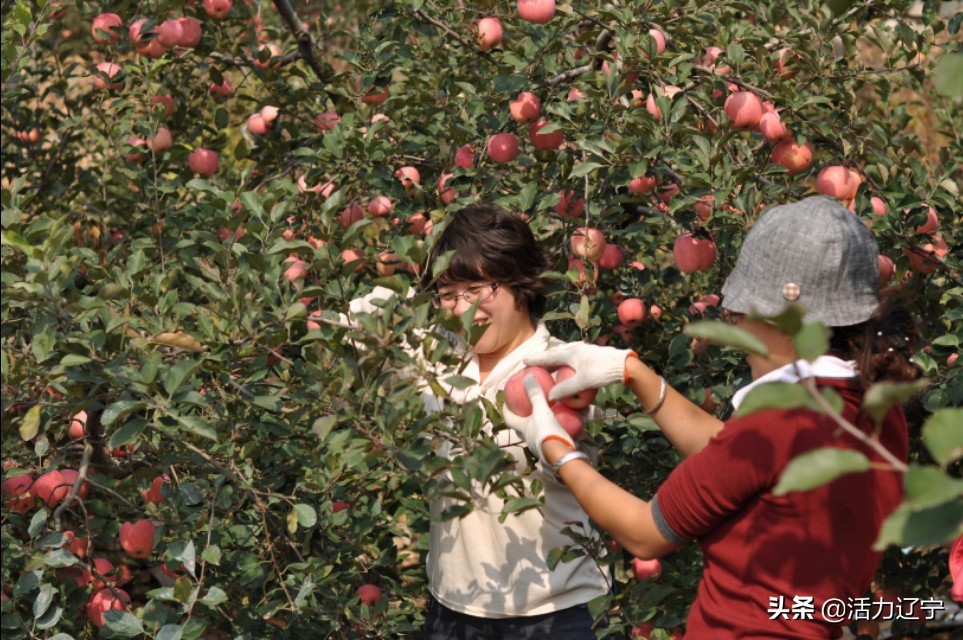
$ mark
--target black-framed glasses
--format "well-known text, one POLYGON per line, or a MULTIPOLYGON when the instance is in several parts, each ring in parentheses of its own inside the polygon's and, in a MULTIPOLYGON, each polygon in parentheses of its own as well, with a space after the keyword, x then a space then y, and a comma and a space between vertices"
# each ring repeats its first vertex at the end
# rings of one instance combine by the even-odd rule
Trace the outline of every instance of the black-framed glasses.
POLYGON ((458 300, 463 300, 469 304, 473 304, 477 302, 483 302, 491 297, 498 288, 500 283, 490 283, 482 285, 474 285, 467 288, 461 292, 448 292, 435 294, 432 298, 432 303, 436 308, 447 309, 453 309, 457 304, 458 300))

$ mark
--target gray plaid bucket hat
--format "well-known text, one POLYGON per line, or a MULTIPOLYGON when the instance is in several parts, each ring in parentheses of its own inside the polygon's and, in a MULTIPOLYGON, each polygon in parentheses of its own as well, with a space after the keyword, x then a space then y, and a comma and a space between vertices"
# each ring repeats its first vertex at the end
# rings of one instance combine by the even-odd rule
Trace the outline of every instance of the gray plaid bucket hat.
POLYGON ((835 199, 817 196, 789 204, 776 206, 764 212, 747 234, 734 269, 722 288, 724 308, 740 313, 756 312, 768 316, 779 314, 789 302, 798 302, 806 311, 806 322, 818 321, 829 327, 849 326, 868 320, 878 305, 878 248, 874 237, 861 220, 835 199))

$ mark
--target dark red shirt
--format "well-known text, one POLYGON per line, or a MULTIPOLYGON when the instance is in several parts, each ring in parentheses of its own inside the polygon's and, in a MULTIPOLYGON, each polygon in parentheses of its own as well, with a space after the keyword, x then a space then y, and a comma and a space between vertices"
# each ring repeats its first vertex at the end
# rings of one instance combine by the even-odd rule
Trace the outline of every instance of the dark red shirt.
MULTIPOLYGON (((822 604, 830 598, 856 598, 865 596, 882 554, 872 549, 883 521, 902 500, 902 474, 883 469, 847 474, 820 488, 776 497, 771 493, 790 459, 817 448, 832 447, 861 451, 873 462, 886 464, 877 453, 842 430, 832 419, 806 409, 789 410, 766 410, 729 421, 703 450, 681 462, 658 491, 658 506, 671 529, 683 538, 697 540, 704 553, 703 577, 688 619, 686 639, 777 638, 838 638, 842 633, 842 626, 822 618, 822 604), (795 598, 812 598, 812 619, 792 619, 795 598), (781 600, 787 620, 768 611, 781 600)), ((823 379, 817 384, 834 388, 845 399, 844 417, 868 434, 876 428, 871 419, 859 411, 862 395, 854 381, 823 379)), ((881 443, 901 461, 907 459, 908 439, 906 419, 898 405, 885 417, 880 434, 881 443)), ((806 608, 795 608, 805 618, 806 608)))

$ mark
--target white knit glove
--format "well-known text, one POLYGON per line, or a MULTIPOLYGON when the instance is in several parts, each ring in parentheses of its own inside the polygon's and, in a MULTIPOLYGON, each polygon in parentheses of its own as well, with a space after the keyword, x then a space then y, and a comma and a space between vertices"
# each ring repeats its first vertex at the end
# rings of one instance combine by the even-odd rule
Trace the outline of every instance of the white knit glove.
POLYGON ((503 410, 505 423, 519 434, 519 435, 534 452, 542 463, 548 466, 542 451, 542 443, 548 439, 558 439, 575 449, 573 440, 561 426, 548 404, 541 386, 533 375, 528 375, 523 381, 526 392, 532 404, 532 414, 527 417, 518 416, 505 406, 503 410))
POLYGON ((549 399, 555 401, 577 393, 585 389, 597 389, 616 383, 624 383, 625 377, 626 359, 636 354, 631 350, 593 345, 583 342, 573 342, 551 348, 541 353, 526 357, 524 361, 527 366, 557 367, 567 365, 576 371, 574 376, 553 386, 549 394, 549 399))

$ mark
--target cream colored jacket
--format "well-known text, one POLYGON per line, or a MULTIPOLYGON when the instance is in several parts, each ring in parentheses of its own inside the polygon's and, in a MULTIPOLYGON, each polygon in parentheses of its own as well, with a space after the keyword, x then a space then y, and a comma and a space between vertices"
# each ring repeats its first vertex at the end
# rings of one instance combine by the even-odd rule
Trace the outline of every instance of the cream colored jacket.
MULTIPOLYGON (((569 490, 555 479, 554 474, 538 465, 534 473, 524 476, 526 492, 535 478, 543 483, 544 507, 509 515, 502 523, 498 520, 505 502, 478 482, 472 486, 474 508, 468 515, 444 521, 439 517, 445 510, 460 504, 457 498, 439 498, 431 502, 430 542, 427 569, 431 593, 440 603, 453 610, 478 617, 495 618, 539 615, 586 603, 609 591, 609 574, 588 557, 558 563, 554 570, 548 569, 547 560, 550 550, 574 543, 561 529, 568 527, 585 535, 595 535, 588 518, 569 490)), ((444 402, 471 403, 482 397, 494 402, 510 376, 524 367, 523 358, 562 343, 550 335, 545 324, 539 324, 534 335, 499 362, 483 383, 460 389, 449 388, 447 398, 423 396, 427 410, 437 410, 444 402)), ((504 429, 495 434, 496 442, 516 459, 516 472, 521 473, 528 464, 524 454, 524 443, 512 430, 504 429)), ((395 294, 385 289, 377 289, 364 298, 352 302, 351 312, 373 311, 370 299, 395 294)), ((470 359, 460 375, 476 381, 480 378, 477 358, 469 354, 470 359)), ((590 443, 580 443, 581 447, 595 453, 590 443)), ((446 447, 442 455, 457 454, 446 447)), ((591 417, 599 415, 593 406, 591 417)), ((489 422, 485 427, 491 434, 489 422)))

